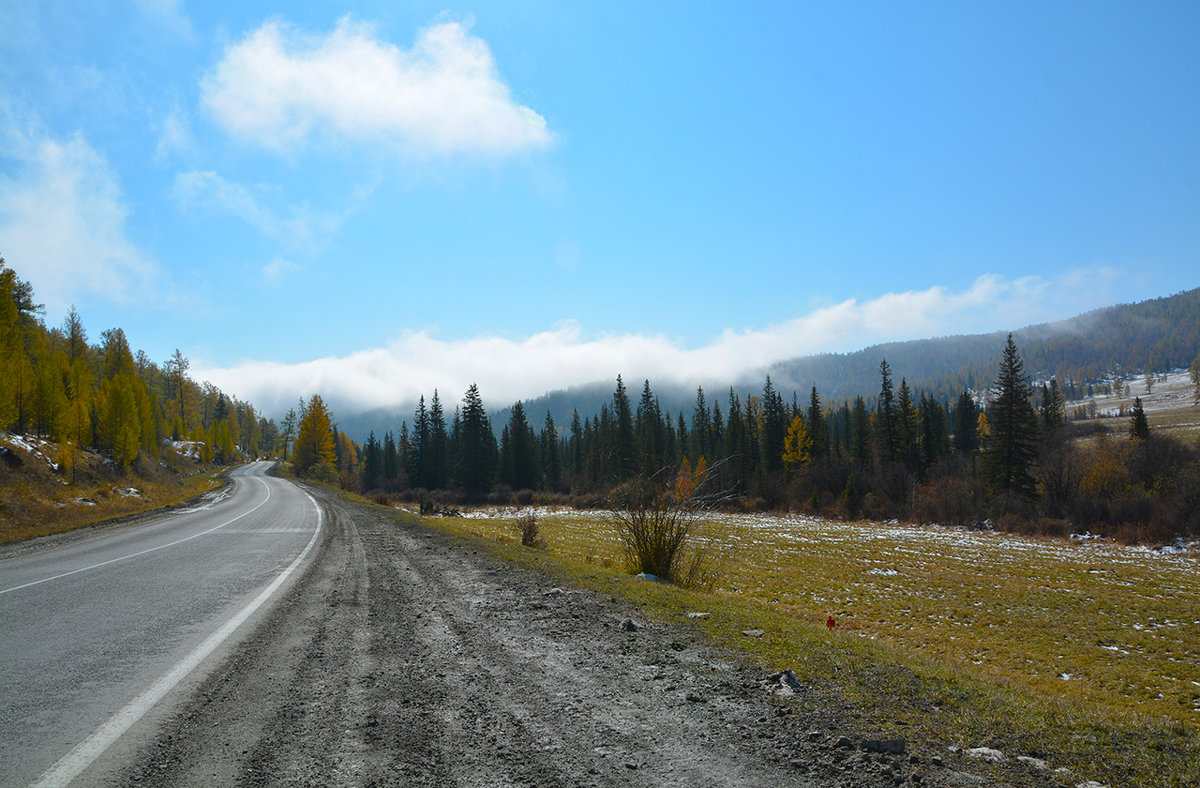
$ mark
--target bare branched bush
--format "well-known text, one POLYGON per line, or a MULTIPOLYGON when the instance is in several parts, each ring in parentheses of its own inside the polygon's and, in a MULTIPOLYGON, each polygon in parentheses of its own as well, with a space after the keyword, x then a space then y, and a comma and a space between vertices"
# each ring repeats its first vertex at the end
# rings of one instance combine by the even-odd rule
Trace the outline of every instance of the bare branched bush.
POLYGON ((546 542, 540 535, 539 528, 536 517, 532 514, 525 514, 518 518, 515 524, 516 529, 520 535, 522 546, 531 547, 542 550, 546 549, 546 542))
POLYGON ((696 541, 697 534, 709 513, 713 511, 720 498, 718 494, 704 491, 710 474, 702 459, 693 471, 686 463, 668 483, 663 480, 663 472, 652 477, 639 476, 614 488, 608 497, 608 506, 618 535, 626 550, 631 569, 654 576, 663 581, 692 586, 710 585, 715 577, 718 552, 696 541))

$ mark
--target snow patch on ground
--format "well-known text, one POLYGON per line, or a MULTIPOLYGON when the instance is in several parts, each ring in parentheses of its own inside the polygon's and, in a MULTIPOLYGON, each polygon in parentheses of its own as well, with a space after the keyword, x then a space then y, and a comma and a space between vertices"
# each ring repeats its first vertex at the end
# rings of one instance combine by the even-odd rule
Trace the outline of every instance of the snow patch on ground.
POLYGON ((201 447, 204 446, 204 442, 178 440, 164 440, 164 445, 172 447, 177 453, 181 455, 197 461, 201 460, 201 447))
POLYGON ((13 447, 19 448, 28 454, 44 463, 54 472, 59 472, 60 466, 52 457, 57 449, 57 444, 32 436, 10 434, 0 430, 0 441, 6 442, 13 447))

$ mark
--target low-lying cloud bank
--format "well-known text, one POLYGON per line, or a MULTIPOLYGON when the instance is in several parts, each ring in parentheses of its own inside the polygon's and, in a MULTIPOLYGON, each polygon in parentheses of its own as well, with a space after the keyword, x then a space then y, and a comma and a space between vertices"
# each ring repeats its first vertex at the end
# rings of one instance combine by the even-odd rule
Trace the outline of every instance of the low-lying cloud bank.
POLYGON ((294 364, 250 361, 226 369, 195 362, 192 374, 251 402, 269 414, 279 414, 296 403, 298 397, 319 393, 341 414, 405 405, 438 388, 445 403, 455 403, 471 383, 477 383, 489 406, 502 406, 552 390, 622 376, 636 389, 638 382, 700 384, 731 381, 739 375, 785 359, 825 352, 846 352, 881 342, 1008 329, 1059 318, 1109 303, 1116 273, 1108 269, 1069 272, 1053 280, 1035 277, 1007 280, 995 275, 983 275, 962 293, 935 286, 926 290, 886 294, 869 301, 847 300, 764 329, 726 330, 709 344, 692 348, 664 335, 604 334, 590 337, 573 321, 519 340, 487 336, 454 341, 440 340, 427 331, 410 331, 388 346, 294 364))

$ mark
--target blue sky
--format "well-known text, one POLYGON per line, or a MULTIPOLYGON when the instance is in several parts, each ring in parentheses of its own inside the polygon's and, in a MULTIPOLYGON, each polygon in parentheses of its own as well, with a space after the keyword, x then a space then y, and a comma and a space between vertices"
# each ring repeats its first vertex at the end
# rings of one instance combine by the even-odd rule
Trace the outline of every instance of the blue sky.
POLYGON ((885 340, 1014 328, 1112 303, 1162 296, 1200 285, 1200 6, 1194 3, 473 3, 373 2, 286 4, 145 1, 0 3, 0 255, 35 287, 54 326, 75 303, 93 339, 113 325, 159 362, 180 347, 198 375, 271 411, 318 390, 344 409, 406 402, 437 387, 454 401, 473 380, 494 405, 595 379, 714 381, 782 357, 854 349, 885 340))

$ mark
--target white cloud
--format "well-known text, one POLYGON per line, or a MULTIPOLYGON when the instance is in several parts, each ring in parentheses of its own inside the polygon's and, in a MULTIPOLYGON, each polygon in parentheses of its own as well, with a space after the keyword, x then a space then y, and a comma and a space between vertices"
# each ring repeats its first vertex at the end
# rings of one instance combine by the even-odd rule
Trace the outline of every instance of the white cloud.
POLYGON ((230 181, 213 171, 191 171, 177 174, 172 190, 174 197, 187 207, 216 207, 245 221, 264 235, 282 242, 295 249, 311 249, 322 244, 327 237, 338 230, 348 214, 370 196, 370 187, 358 191, 354 198, 355 204, 341 214, 317 211, 304 204, 289 207, 285 216, 263 204, 261 197, 263 190, 253 190, 243 185, 230 181))
MULTIPOLYGON (((270 412, 287 408, 300 395, 320 393, 342 412, 405 404, 436 388, 452 399, 475 381, 488 402, 505 404, 556 389, 625 375, 625 380, 701 384, 727 381, 776 361, 822 352, 843 352, 886 341, 1010 329, 1100 305, 1079 290, 1071 312, 1051 314, 1045 298, 1058 290, 1058 282, 1034 277, 1010 280, 987 274, 959 293, 938 286, 926 290, 885 294, 869 301, 847 300, 762 330, 726 331, 706 346, 690 349, 666 337, 619 334, 586 337, 577 323, 563 323, 548 331, 518 340, 486 336, 457 341, 441 341, 427 331, 409 331, 390 346, 296 364, 249 362, 230 368, 195 369, 197 376, 249 400, 270 412)), ((1064 282, 1078 278, 1074 272, 1067 273, 1064 282)))
POLYGON ((103 155, 94 150, 79 133, 63 142, 19 128, 10 121, 0 131, 0 140, 13 169, 0 177, 0 253, 21 276, 31 282, 39 301, 44 301, 51 315, 65 313, 67 306, 87 295, 98 295, 121 303, 153 299, 160 275, 158 267, 124 235, 128 212, 118 181, 103 155))
POLYGON ((407 153, 441 155, 459 153, 501 155, 548 146, 552 139, 544 119, 530 108, 517 104, 500 78, 489 47, 457 22, 440 23, 421 30, 413 47, 406 51, 377 38, 371 26, 343 17, 331 33, 321 36, 304 35, 282 22, 269 21, 226 50, 222 59, 202 81, 202 100, 215 119, 232 134, 284 152, 304 143, 314 132, 345 140, 370 142, 407 153))

